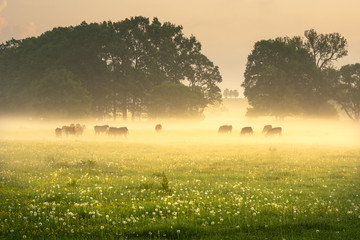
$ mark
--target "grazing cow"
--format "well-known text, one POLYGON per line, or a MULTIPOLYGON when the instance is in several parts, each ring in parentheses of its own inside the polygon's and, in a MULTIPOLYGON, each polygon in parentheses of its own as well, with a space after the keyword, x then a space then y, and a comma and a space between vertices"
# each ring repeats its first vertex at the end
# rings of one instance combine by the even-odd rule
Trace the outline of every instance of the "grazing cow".
POLYGON ((243 128, 242 129, 240 135, 244 135, 248 134, 249 135, 253 135, 253 131, 252 127, 245 127, 243 128))
POLYGON ((162 125, 161 124, 157 124, 155 127, 155 131, 158 133, 160 133, 162 130, 162 125))
POLYGON ((267 131, 265 136, 272 136, 277 135, 281 136, 282 134, 282 128, 280 127, 274 127, 276 128, 272 128, 267 131))
POLYGON ((57 128, 56 127, 55 132, 56 137, 61 137, 62 135, 62 128, 57 128))
POLYGON ((121 128, 114 127, 110 127, 108 133, 109 136, 124 136, 126 137, 128 133, 128 128, 126 127, 119 127, 121 128))
POLYGON ((232 125, 223 125, 219 127, 218 132, 219 133, 231 133, 232 131, 232 125))
POLYGON ((98 135, 101 133, 107 133, 108 131, 109 125, 105 125, 101 126, 94 126, 95 134, 98 135))
POLYGON ((272 125, 265 125, 262 131, 262 134, 266 134, 268 130, 270 130, 272 127, 272 125))
POLYGON ((64 126, 63 125, 62 130, 66 135, 66 136, 71 135, 75 135, 76 133, 76 131, 75 126, 64 126))
POLYGON ((82 136, 83 133, 86 127, 85 125, 76 124, 75 129, 76 135, 78 136, 82 136))

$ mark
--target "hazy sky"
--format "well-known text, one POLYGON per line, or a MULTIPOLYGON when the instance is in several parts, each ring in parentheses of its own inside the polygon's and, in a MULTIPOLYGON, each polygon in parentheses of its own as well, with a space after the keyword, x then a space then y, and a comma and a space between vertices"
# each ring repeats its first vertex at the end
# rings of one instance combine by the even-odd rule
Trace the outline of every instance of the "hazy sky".
POLYGON ((201 42, 204 54, 218 66, 223 77, 221 88, 238 89, 242 94, 243 90, 239 87, 243 78, 247 57, 256 41, 283 36, 303 35, 305 30, 313 28, 320 33, 327 33, 338 32, 348 40, 349 54, 338 62, 337 66, 360 62, 360 0, 216 0, 105 0, 101 1, 89 0, 0 0, 0 43, 12 38, 19 39, 31 36, 37 36, 46 31, 58 26, 78 25, 85 20, 86 22, 119 21, 132 16, 158 17, 161 22, 168 21, 178 25, 182 25, 187 36, 193 35, 201 42))

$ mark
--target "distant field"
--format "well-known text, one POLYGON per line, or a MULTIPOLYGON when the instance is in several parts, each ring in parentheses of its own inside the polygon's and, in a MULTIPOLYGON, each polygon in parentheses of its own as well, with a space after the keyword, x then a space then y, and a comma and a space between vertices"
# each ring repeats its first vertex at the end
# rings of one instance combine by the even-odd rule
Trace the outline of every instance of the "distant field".
POLYGON ((232 134, 219 136, 216 132, 219 121, 185 125, 173 123, 164 129, 163 134, 156 134, 151 124, 136 128, 136 124, 129 122, 130 135, 126 138, 95 137, 91 125, 83 137, 55 138, 53 127, 33 128, 19 127, 0 129, 0 239, 128 239, 132 238, 155 239, 360 239, 360 151, 357 128, 326 124, 312 126, 283 122, 284 133, 282 137, 266 138, 260 134, 264 122, 241 120, 230 122, 235 126, 232 134), (254 136, 239 137, 241 126, 253 125, 255 132, 254 136))

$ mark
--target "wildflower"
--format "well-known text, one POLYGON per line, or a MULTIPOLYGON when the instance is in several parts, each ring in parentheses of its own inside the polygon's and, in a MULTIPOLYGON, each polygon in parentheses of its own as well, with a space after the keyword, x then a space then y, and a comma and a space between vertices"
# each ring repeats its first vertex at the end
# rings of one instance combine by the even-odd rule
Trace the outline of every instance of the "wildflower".
POLYGON ((181 233, 180 232, 180 230, 177 230, 177 234, 181 233))
POLYGON ((101 226, 100 229, 103 230, 104 228, 104 226, 101 226))

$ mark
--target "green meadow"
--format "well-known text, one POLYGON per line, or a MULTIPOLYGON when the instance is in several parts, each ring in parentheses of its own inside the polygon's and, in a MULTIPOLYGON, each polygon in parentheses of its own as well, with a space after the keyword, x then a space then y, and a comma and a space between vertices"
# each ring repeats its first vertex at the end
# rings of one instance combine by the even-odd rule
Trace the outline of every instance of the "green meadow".
POLYGON ((171 141, 169 137, 164 141, 149 141, 156 133, 147 133, 147 142, 133 141, 129 138, 109 139, 103 136, 100 141, 83 138, 53 139, 22 139, 1 138, 0 146, 0 239, 360 239, 360 148, 355 145, 308 144, 283 141, 279 138, 260 142, 238 141, 240 137, 233 132, 232 141, 221 141, 227 137, 208 133, 219 141, 199 141, 171 141))

